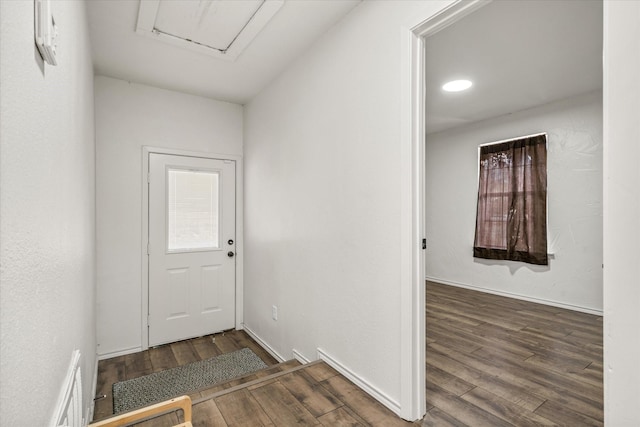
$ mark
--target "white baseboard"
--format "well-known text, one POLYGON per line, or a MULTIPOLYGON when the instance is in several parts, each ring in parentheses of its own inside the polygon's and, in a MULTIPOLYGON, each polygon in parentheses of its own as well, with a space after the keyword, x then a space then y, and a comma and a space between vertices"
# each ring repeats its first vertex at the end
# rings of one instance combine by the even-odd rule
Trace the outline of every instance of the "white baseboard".
POLYGON ((317 349, 318 358, 325 362, 376 400, 392 411, 397 415, 400 416, 401 412, 401 407, 399 403, 358 375, 326 352, 322 348, 317 349))
POLYGON ((139 347, 134 347, 126 349, 118 350, 116 351, 103 354, 98 354, 98 360, 103 360, 111 358, 125 355, 140 352, 142 351, 142 346, 137 346, 139 347))
POLYGON ((298 351, 295 349, 292 350, 293 356, 298 362, 299 362, 304 365, 310 363, 310 360, 303 355, 298 351))
POLYGON ((287 360, 283 357, 274 349, 261 338, 254 332, 245 323, 244 327, 244 331, 254 340, 275 358, 281 363, 287 360))
POLYGON ((448 285, 492 294, 540 304, 591 314, 601 316, 603 315, 603 310, 599 310, 585 307, 568 304, 559 302, 522 295, 503 291, 489 289, 443 279, 430 276, 426 276, 426 280, 448 285))

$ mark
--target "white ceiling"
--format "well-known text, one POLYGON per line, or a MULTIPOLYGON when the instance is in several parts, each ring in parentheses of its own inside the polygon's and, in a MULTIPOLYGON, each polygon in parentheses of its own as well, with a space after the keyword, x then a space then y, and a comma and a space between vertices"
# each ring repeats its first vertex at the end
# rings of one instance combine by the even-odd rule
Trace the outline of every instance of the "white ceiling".
MULTIPOLYGON (((521 1, 494 1, 427 39, 427 120, 427 132, 431 133, 525 109, 600 88, 602 81, 602 3, 598 1, 556 0, 521 1), (444 93, 440 85, 453 78, 468 78, 475 83, 471 90, 459 93, 444 93)), ((360 0, 288 0, 235 61, 224 60, 137 34, 136 27, 140 0, 93 0, 87 2, 94 67, 97 74, 242 104, 246 103, 279 74, 293 60, 358 4, 360 0)), ((168 26, 166 18, 177 14, 183 6, 185 13, 214 4, 221 12, 242 1, 239 18, 260 3, 255 0, 189 0, 171 1, 164 0, 157 25, 168 26)), ((226 21, 219 12, 215 17, 218 23, 230 23, 226 30, 238 25, 231 16, 226 21)))
POLYGON ((432 36, 426 39, 427 109, 427 134, 474 122, 515 112, 564 98, 588 92, 602 87, 602 3, 598 1, 557 0, 553 1, 494 1, 432 36), (446 93, 441 90, 442 83, 459 78, 465 78, 475 82, 470 90, 457 93, 446 93))
MULTIPOLYGON (((248 101, 285 69, 287 65, 334 25, 352 9, 359 4, 360 0, 329 1, 325 0, 288 0, 235 61, 225 60, 170 44, 135 33, 140 0, 93 0, 87 2, 93 61, 96 74, 114 77, 126 80, 241 104, 248 101)), ((233 8, 230 4, 242 1, 198 0, 163 1, 161 20, 155 25, 169 25, 165 18, 178 12, 181 8, 195 10, 211 4, 222 12, 233 8)), ((232 28, 232 16, 226 21, 217 14, 218 22, 228 22, 232 28)), ((246 2, 250 9, 257 3, 252 0, 246 2)), ((240 14, 249 13, 241 8, 240 14)))

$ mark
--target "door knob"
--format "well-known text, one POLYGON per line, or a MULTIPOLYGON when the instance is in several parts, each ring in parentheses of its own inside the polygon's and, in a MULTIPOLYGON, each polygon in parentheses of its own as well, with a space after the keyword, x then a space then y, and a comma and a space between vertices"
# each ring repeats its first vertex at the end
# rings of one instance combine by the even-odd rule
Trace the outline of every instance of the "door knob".
POLYGON ((233 251, 229 251, 227 254, 229 258, 230 257, 231 258, 235 256, 233 255, 235 255, 233 251))

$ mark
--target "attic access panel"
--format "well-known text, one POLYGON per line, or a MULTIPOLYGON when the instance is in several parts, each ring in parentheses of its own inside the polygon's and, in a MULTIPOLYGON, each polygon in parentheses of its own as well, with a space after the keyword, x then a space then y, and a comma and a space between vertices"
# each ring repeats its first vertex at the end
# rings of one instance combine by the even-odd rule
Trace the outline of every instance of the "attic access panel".
POLYGON ((283 5, 283 0, 141 0, 136 31, 140 33, 174 45, 232 61, 238 57, 283 5))

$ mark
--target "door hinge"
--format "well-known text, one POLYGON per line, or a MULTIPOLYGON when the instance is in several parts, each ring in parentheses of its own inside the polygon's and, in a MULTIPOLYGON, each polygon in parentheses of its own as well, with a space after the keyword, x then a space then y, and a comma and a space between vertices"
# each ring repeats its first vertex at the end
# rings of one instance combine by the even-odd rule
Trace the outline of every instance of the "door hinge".
POLYGON ((427 246, 426 239, 427 238, 423 238, 422 241, 422 249, 425 250, 427 246))
POLYGON ((148 173, 147 176, 147 183, 150 183, 150 173, 148 173))
POLYGON ((147 255, 151 254, 149 252, 149 243, 148 241, 146 249, 147 255))

